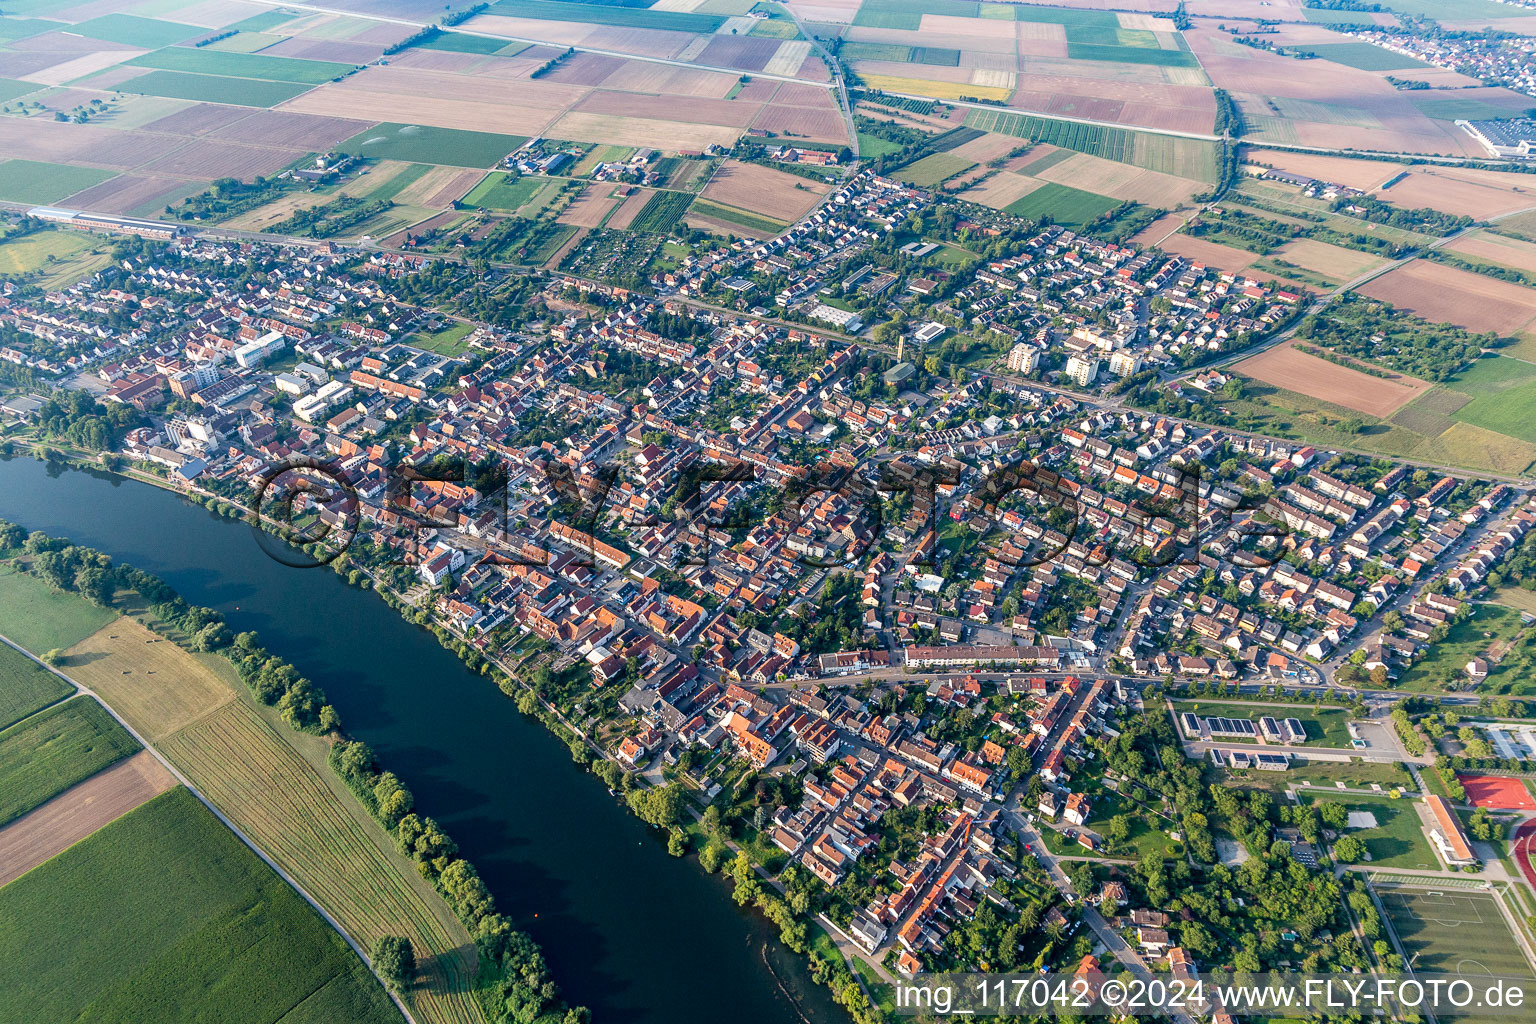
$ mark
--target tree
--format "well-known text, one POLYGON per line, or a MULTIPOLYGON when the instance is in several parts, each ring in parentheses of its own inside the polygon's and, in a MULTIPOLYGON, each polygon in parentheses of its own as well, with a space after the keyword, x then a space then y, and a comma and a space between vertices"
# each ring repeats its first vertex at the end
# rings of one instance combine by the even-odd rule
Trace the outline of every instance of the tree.
POLYGON ((1128 838, 1131 830, 1131 824, 1129 816, 1122 813, 1111 818, 1106 827, 1106 836, 1111 844, 1118 846, 1128 838))
POLYGON ((42 660, 51 666, 57 667, 65 661, 65 654, 63 650, 58 648, 54 648, 48 650, 43 656, 42 660))
POLYGON ((417 966, 411 941, 407 937, 383 935, 374 943, 371 956, 375 970, 391 991, 402 993, 410 988, 417 966))
POLYGON ((1337 859, 1345 863, 1354 863, 1362 860, 1366 853, 1366 847, 1362 840, 1353 836, 1346 836, 1341 838, 1335 843, 1334 852, 1337 859))

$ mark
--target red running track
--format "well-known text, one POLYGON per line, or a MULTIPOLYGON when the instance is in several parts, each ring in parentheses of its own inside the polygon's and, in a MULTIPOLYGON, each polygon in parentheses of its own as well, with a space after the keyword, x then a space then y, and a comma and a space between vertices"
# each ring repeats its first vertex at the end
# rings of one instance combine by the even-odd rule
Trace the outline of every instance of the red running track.
POLYGON ((1512 849, 1516 862, 1529 885, 1536 891, 1536 868, 1532 859, 1536 854, 1536 818, 1522 824, 1516 831, 1512 849))

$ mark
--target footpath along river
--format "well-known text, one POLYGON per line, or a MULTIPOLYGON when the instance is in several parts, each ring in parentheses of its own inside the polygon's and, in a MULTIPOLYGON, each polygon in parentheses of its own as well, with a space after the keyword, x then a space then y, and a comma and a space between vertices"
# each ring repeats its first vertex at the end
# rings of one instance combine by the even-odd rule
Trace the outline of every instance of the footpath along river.
POLYGON ((500 909, 538 941, 568 999, 591 1007, 595 1024, 843 1024, 848 1018, 826 989, 811 982, 802 960, 779 946, 773 926, 736 908, 723 877, 704 875, 694 859, 677 859, 615 800, 596 777, 575 767, 564 744, 517 710, 488 680, 471 673, 427 632, 402 620, 374 594, 346 586, 331 570, 289 568, 265 556, 248 526, 222 518, 152 485, 17 457, 0 460, 0 517, 87 545, 161 576, 191 602, 219 609, 236 631, 257 629, 266 645, 322 686, 351 734, 369 743, 416 795, 418 808, 440 820, 493 890, 500 909))

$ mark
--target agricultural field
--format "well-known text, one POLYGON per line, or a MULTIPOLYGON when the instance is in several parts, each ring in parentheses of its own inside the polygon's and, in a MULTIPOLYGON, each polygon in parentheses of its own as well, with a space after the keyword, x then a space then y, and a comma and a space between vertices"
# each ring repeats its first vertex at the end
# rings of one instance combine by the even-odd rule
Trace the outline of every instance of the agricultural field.
POLYGON ((684 216, 693 200, 688 194, 668 191, 654 192, 630 224, 630 230, 638 233, 667 234, 675 223, 684 216))
POLYGON ((4 825, 139 749, 138 743, 95 701, 86 696, 60 703, 0 732, 0 825, 4 825))
POLYGON ((505 156, 519 148, 527 141, 526 137, 397 123, 380 123, 338 144, 339 151, 375 158, 466 167, 489 167, 500 162, 505 156))
POLYGON ((1536 319, 1536 289, 1424 260, 1415 260, 1367 283, 1358 290, 1362 294, 1385 301, 1434 322, 1451 323, 1475 332, 1490 332, 1503 336, 1513 335, 1536 319))
POLYGON ((113 172, 81 167, 19 159, 10 159, 0 163, 0 199, 21 203, 44 204, 53 203, 71 194, 101 183, 113 176, 113 172))
POLYGON ((799 220, 829 191, 827 184, 759 165, 727 160, 717 168, 701 195, 705 198, 725 205, 752 210, 768 218, 789 223, 799 220))
POLYGON ((966 116, 965 124, 986 131, 1003 133, 1157 171, 1177 177, 1208 182, 1216 179, 1216 157, 1214 144, 1192 139, 1155 135, 1126 128, 1097 126, 1004 111, 972 110, 966 116))
POLYGON ((1048 216, 1055 223, 1078 228, 1118 205, 1117 200, 1056 183, 1046 183, 1005 208, 1005 212, 1031 220, 1039 220, 1048 216))
POLYGON ((129 93, 265 108, 276 106, 309 90, 311 86, 304 84, 172 71, 156 70, 115 84, 114 88, 129 93))
POLYGON ((403 1019, 363 963, 324 921, 185 789, 176 789, 155 798, 0 890, 0 950, 10 981, 0 993, 0 1020, 156 1020, 172 1005, 181 1019, 225 1019, 231 1007, 239 1007, 241 1019, 267 1022, 345 1020, 365 1024, 393 1024, 403 1019))
POLYGON ((462 202, 467 207, 488 209, 532 218, 553 202, 560 192, 563 181, 535 176, 514 177, 498 172, 493 172, 463 198, 462 202))
POLYGON ((1370 71, 1386 71, 1429 67, 1425 63, 1414 58, 1365 42, 1347 42, 1331 44, 1307 45, 1307 49, 1324 59, 1350 67, 1370 71))
POLYGON ((0 828, 0 887, 71 847, 100 828, 176 785, 175 777, 149 752, 140 750, 61 793, 10 824, 0 828))
POLYGON ((694 201, 688 212, 690 224, 696 218, 701 222, 718 230, 722 225, 727 232, 744 233, 776 234, 784 230, 787 225, 749 211, 716 203, 702 197, 694 201))
POLYGON ((424 1000, 436 1020, 473 1024, 467 993, 475 973, 472 948, 446 906, 393 848, 391 840, 324 765, 328 741, 289 732, 269 709, 256 710, 228 664, 218 657, 193 655, 128 616, 70 649, 63 670, 78 682, 95 690, 137 730, 148 737, 202 792, 365 944, 382 934, 408 934, 419 951, 435 951, 437 958, 426 965, 428 983, 413 990, 412 999, 424 1000))
POLYGON ((1376 371, 1390 376, 1377 376, 1339 365, 1297 348, 1295 342, 1285 342, 1233 365, 1232 370, 1247 377, 1377 417, 1388 417, 1433 386, 1428 382, 1389 371, 1376 371))
POLYGON ((72 25, 71 31, 86 37, 137 47, 159 47, 185 41, 207 33, 196 26, 123 14, 108 14, 72 25))
POLYGON ((4 729, 37 711, 70 695, 73 691, 69 685, 42 666, 9 646, 0 643, 0 729, 4 729))
POLYGON ((76 596, 55 591, 44 582, 20 572, 12 566, 0 564, 0 634, 39 657, 53 648, 66 649, 120 617, 117 612, 97 607, 76 596))
POLYGON ((338 63, 217 51, 205 48, 167 47, 124 62, 129 66, 228 77, 317 85, 353 71, 354 66, 338 63))
POLYGON ((1525 361, 1506 357, 1480 359, 1451 382, 1457 391, 1471 396, 1471 400, 1452 413, 1455 419, 1530 442, 1536 443, 1536 417, 1531 413, 1536 407, 1536 365, 1525 361))
POLYGON ((976 166, 975 162, 948 152, 941 152, 928 155, 908 165, 895 173, 896 178, 918 187, 929 188, 965 172, 976 166))

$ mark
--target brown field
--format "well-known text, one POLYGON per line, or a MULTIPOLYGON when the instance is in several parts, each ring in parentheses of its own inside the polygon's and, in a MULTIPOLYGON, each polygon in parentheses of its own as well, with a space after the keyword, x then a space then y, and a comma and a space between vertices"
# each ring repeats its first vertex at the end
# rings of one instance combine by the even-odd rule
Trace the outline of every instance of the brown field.
POLYGON ((619 202, 611 196, 613 187, 609 182, 587 186, 573 202, 558 216, 557 220, 562 223, 588 229, 596 228, 601 225, 608 214, 619 202))
POLYGON ((828 190, 827 185, 766 167, 727 160, 721 163, 702 195, 723 204, 753 211, 783 222, 792 223, 809 211, 828 190))
POLYGON ((373 68, 369 71, 398 71, 388 78, 367 79, 367 71, 304 93, 281 105, 281 109, 331 116, 350 116, 376 122, 391 121, 469 130, 525 135, 543 135, 550 122, 582 95, 584 90, 552 83, 512 81, 492 85, 493 79, 477 79, 473 100, 434 95, 444 91, 462 96, 466 89, 464 77, 390 68, 373 68))
POLYGON ((953 155, 978 163, 984 164, 1007 155, 1014 150, 1027 145, 1025 141, 1013 136, 997 134, 986 134, 948 151, 953 155))
MULTIPOLYGON (((578 52, 565 60, 546 75, 540 80, 592 87, 600 85, 621 68, 630 63, 621 57, 587 52, 578 52)), ((633 62, 648 66, 648 62, 633 62)), ((655 65, 664 68, 668 66, 655 65)))
POLYGON ((283 56, 348 64, 367 64, 381 57, 384 46, 379 44, 365 44, 336 40, 315 40, 295 36, 260 51, 267 56, 283 56))
POLYGON ((235 177, 248 180, 255 176, 273 173, 304 156, 305 150, 270 148, 207 140, 194 140, 159 158, 141 166, 145 172, 170 174, 203 179, 225 177, 235 177))
POLYGON ((580 101, 573 109, 582 113, 657 120, 676 120, 699 124, 729 126, 744 129, 759 112, 760 106, 719 99, 689 98, 647 95, 637 93, 596 90, 580 101))
POLYGON ((607 50, 640 56, 671 59, 696 38, 693 34, 674 31, 621 27, 599 26, 585 38, 584 44, 592 48, 607 50))
POLYGON ((470 31, 482 31, 493 35, 535 40, 570 46, 580 43, 593 33, 593 26, 581 23, 548 21, 488 14, 480 14, 460 26, 470 31))
POLYGON ((1384 260, 1370 254, 1310 239, 1299 239, 1288 243, 1276 251, 1275 255, 1305 269, 1310 270, 1342 282, 1347 282, 1384 264, 1384 260))
POLYGON ((194 656, 154 633, 132 618, 122 617, 68 649, 67 675, 96 693, 142 735, 154 743, 235 699, 235 692, 194 656))
POLYGON ((687 226, 711 232, 723 237, 730 236, 763 240, 773 237, 773 232, 761 231, 699 214, 690 210, 683 219, 687 226))
POLYGON ((611 229, 626 229, 630 227, 636 217, 648 202, 654 193, 652 190, 637 188, 622 202, 609 219, 607 226, 611 229))
POLYGON ((1234 371, 1266 383, 1377 417, 1387 417, 1434 385, 1429 382, 1394 374, 1390 380, 1341 366, 1296 349, 1292 342, 1287 342, 1240 362, 1232 367, 1234 371))
POLYGON ((1290 151, 1256 148, 1243 150, 1244 162, 1259 164, 1329 181, 1366 191, 1374 191, 1384 182, 1406 169, 1406 165, 1290 151))
POLYGON ((144 130, 195 137, 210 133, 249 116, 250 109, 208 103, 199 103, 144 125, 144 130))
POLYGON ((862 0, 792 0, 787 6, 794 10, 803 20, 839 24, 850 23, 856 15, 862 0))
POLYGON ((0 887, 11 881, 83 839, 110 822, 178 784, 169 771, 149 752, 142 750, 74 786, 0 830, 0 887))
POLYGON ((1017 22, 1015 26, 1016 52, 1019 57, 1047 57, 1066 58, 1068 54, 1065 26, 1049 23, 1017 22))
POLYGON ((1193 214, 1167 214, 1157 219, 1129 239, 1132 244, 1162 246, 1164 240, 1179 230, 1193 214))
MULTIPOLYGON (((467 73, 490 60, 498 60, 479 54, 412 48, 390 57, 391 66, 419 70, 467 73)), ((553 74, 549 80, 557 80, 553 74)))
POLYGON ((1486 231, 1480 231, 1463 237, 1446 247, 1450 251, 1461 253, 1469 256, 1493 261, 1502 265, 1536 274, 1536 245, 1531 242, 1486 231))
POLYGON ((781 40, 754 37, 734 36, 715 36, 696 58, 701 63, 718 67, 737 68, 748 71, 763 71, 779 50, 781 40))
MULTIPOLYGON (((483 175, 479 170, 458 170, 450 175, 445 175, 435 179, 440 182, 436 191, 426 195, 419 203, 412 199, 411 204, 431 209, 442 209, 463 198, 479 181, 483 175)), ((422 180, 434 179, 434 172, 429 172, 422 180)))
POLYGON ((157 178, 123 174, 69 196, 71 208, 104 213, 125 214, 144 206, 171 203, 202 189, 202 183, 175 178, 157 178))
POLYGON ((322 152, 370 127, 374 122, 335 117, 323 117, 287 111, 265 109, 256 111, 235 123, 216 128, 208 133, 210 137, 277 147, 322 152))
POLYGON ((80 55, 38 70, 24 76, 26 81, 47 85, 58 85, 78 79, 113 66, 138 55, 142 51, 104 50, 80 55))
POLYGON ((1231 271, 1244 271, 1260 257, 1255 253, 1179 233, 1168 237, 1159 245, 1164 251, 1180 255, 1210 267, 1231 271))
POLYGON ((1459 168, 1416 168, 1410 171, 1407 178, 1388 189, 1377 193, 1378 198, 1402 207, 1428 207, 1448 213, 1468 216, 1478 220, 1536 207, 1536 184, 1527 175, 1459 168))
POLYGON ((996 209, 1002 209, 1044 185, 1042 180, 1003 171, 963 194, 962 198, 996 209))
POLYGON ((684 122, 575 112, 567 114, 551 124, 545 132, 549 137, 569 140, 645 147, 674 152, 680 149, 702 151, 711 143, 730 148, 741 134, 740 129, 725 126, 690 124, 684 122))
MULTIPOLYGON (((1010 108, 1173 130, 1207 133, 1211 131, 1215 115, 1214 99, 1210 89, 1197 86, 1168 84, 1164 82, 1107 79, 1073 75, 1053 75, 1037 73, 1037 62, 1030 61, 1028 74, 1019 80, 1020 89, 1007 101, 1010 108)), ((1079 66, 1084 62, 1068 62, 1079 66)))
POLYGON ((1417 259, 1376 279, 1359 289, 1362 293, 1385 301, 1432 321, 1453 323, 1473 331, 1490 331, 1500 335, 1512 335, 1536 318, 1536 291, 1516 284, 1417 259))

